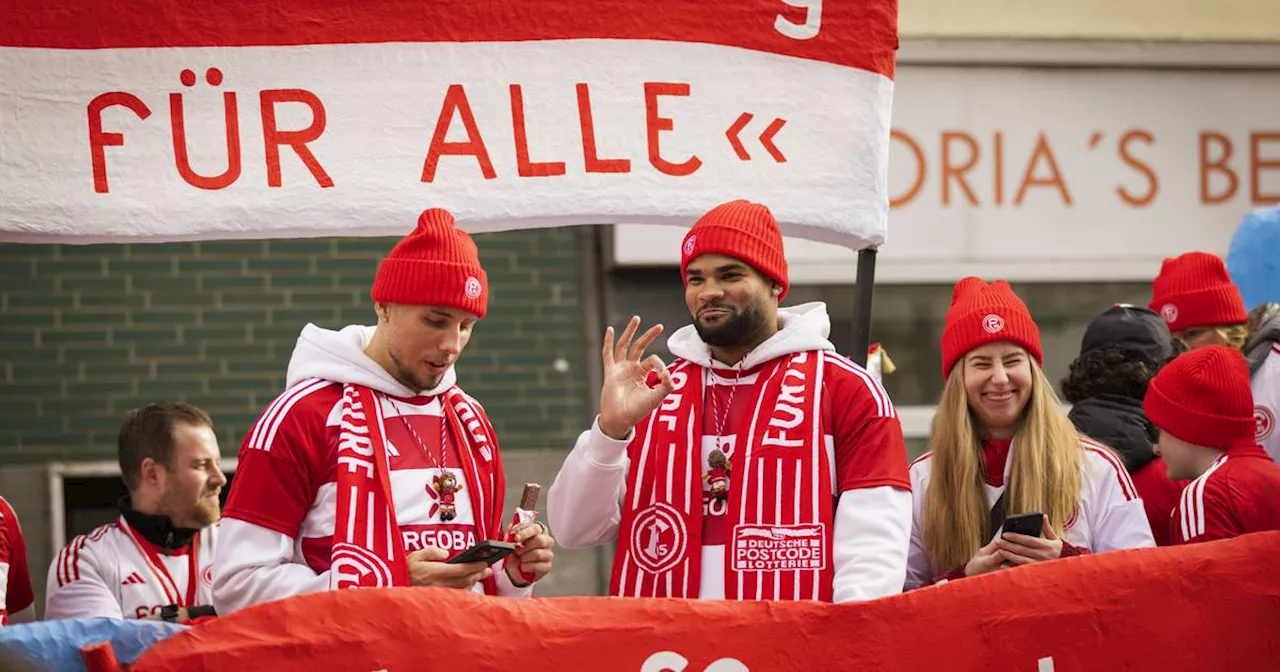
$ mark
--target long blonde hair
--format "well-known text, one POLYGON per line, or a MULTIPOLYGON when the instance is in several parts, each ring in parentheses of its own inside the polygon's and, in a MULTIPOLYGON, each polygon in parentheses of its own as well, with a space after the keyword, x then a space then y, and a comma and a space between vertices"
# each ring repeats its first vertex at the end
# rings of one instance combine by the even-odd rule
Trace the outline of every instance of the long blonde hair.
MULTIPOLYGON (((923 527, 926 547, 937 568, 948 569, 964 564, 994 536, 984 486, 981 444, 964 386, 964 359, 949 375, 933 421, 929 445, 931 456, 930 481, 926 489, 923 527)), ((1059 537, 1079 504, 1083 450, 1076 430, 1062 411, 1058 399, 1041 368, 1031 360, 1032 384, 1022 423, 1013 440, 1012 465, 1005 498, 1006 514, 1042 512, 1059 537)))

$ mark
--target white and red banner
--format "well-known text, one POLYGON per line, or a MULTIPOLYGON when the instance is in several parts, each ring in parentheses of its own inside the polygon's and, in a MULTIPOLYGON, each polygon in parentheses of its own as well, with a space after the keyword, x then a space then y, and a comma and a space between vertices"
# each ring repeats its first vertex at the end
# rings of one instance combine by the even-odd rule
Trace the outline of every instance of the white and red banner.
POLYGON ((896 46, 896 0, 646 0, 642 2, 583 0, 261 2, 237 0, 206 4, 169 0, 6 2, 0 29, 0 241, 78 242, 401 234, 425 207, 448 207, 470 231, 616 221, 687 224, 708 208, 731 198, 748 198, 770 206, 789 234, 859 248, 884 242, 888 208, 887 161, 896 46))
POLYGON ((443 589, 362 590, 315 594, 262 605, 220 618, 159 642, 135 663, 132 672, 241 670, 391 672, 425 669, 474 670, 618 670, 640 672, 757 672, 767 670, 1002 670, 1045 672, 1084 670, 1146 670, 1177 671, 1274 669, 1280 657, 1280 572, 1280 531, 1203 544, 1076 557, 953 582, 867 603, 834 605, 812 602, 715 602, 668 599, 600 598, 507 599, 443 589))
MULTIPOLYGON (((1250 210, 1280 201, 1280 69, 1229 72, 1205 69, 1041 68, 1023 66, 899 65, 895 72, 888 182, 893 225, 890 242, 881 248, 876 265, 875 283, 946 283, 967 275, 1002 277, 1015 282, 1124 281, 1150 283, 1165 258, 1196 249, 1226 256, 1232 232, 1250 210), (1220 105, 1199 105, 1204 100, 1231 101, 1220 105)), ((791 284, 853 284, 856 270, 855 253, 846 248, 792 238, 785 242, 791 284)), ((685 228, 623 225, 613 227, 613 262, 629 267, 678 266, 670 251, 681 245, 685 228)))

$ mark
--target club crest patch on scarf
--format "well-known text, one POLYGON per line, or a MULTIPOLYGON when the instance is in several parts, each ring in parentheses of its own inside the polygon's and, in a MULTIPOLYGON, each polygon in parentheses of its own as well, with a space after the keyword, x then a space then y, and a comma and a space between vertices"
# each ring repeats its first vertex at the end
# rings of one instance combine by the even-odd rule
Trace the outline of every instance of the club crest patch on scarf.
POLYGON ((655 502, 638 514, 631 534, 631 547, 635 549, 634 560, 642 569, 656 574, 670 570, 685 555, 688 539, 688 532, 683 514, 665 503, 655 502))

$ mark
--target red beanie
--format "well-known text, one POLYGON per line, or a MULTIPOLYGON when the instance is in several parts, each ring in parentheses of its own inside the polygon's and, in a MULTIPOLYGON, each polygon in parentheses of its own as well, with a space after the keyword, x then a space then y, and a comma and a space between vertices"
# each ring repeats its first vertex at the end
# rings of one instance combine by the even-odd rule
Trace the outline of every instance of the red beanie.
POLYGON ((416 228, 397 243, 378 268, 371 291, 373 301, 399 304, 444 306, 461 310, 483 318, 487 310, 488 288, 486 275, 479 262, 477 247, 467 233, 456 228, 454 218, 446 209, 425 210, 420 216, 416 228))
POLYGON ((1240 291, 1231 281, 1222 258, 1203 252, 1189 252, 1177 257, 1164 259, 1159 275, 1153 281, 1153 295, 1149 308, 1162 316, 1171 332, 1177 333, 1191 328, 1230 325, 1245 323, 1248 317, 1240 291))
POLYGON ((1144 402, 1144 410, 1151 423, 1181 440, 1199 446, 1220 449, 1255 444, 1254 404, 1247 361, 1238 350, 1222 346, 1206 346, 1180 355, 1167 365, 1150 381, 1144 402))
POLYGON ((976 348, 990 343, 1007 341, 1023 347, 1042 365, 1043 359, 1039 331, 1026 306, 1006 281, 1001 279, 989 284, 979 278, 970 276, 959 281, 954 287, 952 303, 947 315, 941 343, 944 379, 948 377, 955 364, 966 354, 976 348))
POLYGON ((720 254, 743 261, 781 286, 780 300, 785 297, 789 289, 788 270, 784 253, 782 237, 775 218, 766 206, 742 200, 735 200, 715 207, 700 218, 683 239, 681 259, 681 273, 687 287, 687 266, 694 258, 708 254, 720 254))

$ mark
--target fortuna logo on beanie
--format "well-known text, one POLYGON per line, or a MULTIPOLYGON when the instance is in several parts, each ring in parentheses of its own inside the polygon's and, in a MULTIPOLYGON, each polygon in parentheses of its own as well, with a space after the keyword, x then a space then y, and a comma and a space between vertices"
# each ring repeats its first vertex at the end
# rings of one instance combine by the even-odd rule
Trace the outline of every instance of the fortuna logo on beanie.
POLYGON ((989 284, 976 276, 962 278, 954 287, 951 307, 947 314, 941 342, 943 377, 948 377, 956 364, 967 353, 986 344, 1003 341, 1015 344, 1025 349, 1039 363, 1044 363, 1038 328, 1024 303, 1004 280, 997 280, 989 284))
POLYGON ((1198 327, 1222 326, 1246 323, 1248 316, 1239 289, 1232 283, 1222 259, 1206 252, 1189 252, 1182 255, 1164 260, 1159 273, 1152 283, 1152 298, 1148 307, 1163 317, 1170 331, 1175 333, 1198 327))

